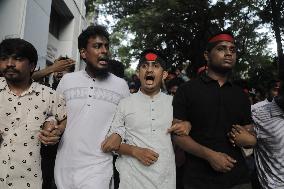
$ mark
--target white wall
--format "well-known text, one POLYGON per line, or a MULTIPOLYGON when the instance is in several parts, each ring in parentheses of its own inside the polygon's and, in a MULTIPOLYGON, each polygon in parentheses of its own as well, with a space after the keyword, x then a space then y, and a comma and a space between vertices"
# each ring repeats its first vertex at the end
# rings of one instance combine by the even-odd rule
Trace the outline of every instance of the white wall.
POLYGON ((24 28, 25 12, 27 0, 0 0, 0 39, 1 41, 6 38, 13 37, 18 37, 23 38, 24 28))
POLYGON ((78 42, 77 41, 79 35, 82 31, 84 29, 87 27, 87 22, 84 16, 85 14, 85 9, 84 0, 64 0, 65 3, 68 8, 72 14, 73 15, 73 19, 69 22, 67 24, 64 28, 60 30, 59 38, 57 40, 53 35, 49 34, 48 46, 53 48, 51 49, 56 49, 56 53, 54 52, 48 52, 49 56, 48 57, 49 61, 53 62, 55 60, 53 60, 49 58, 52 53, 54 53, 56 58, 67 55, 67 56, 72 58, 77 61, 76 62, 76 70, 79 70, 81 67, 80 58, 77 46, 78 42))
POLYGON ((23 38, 28 41, 32 43, 36 48, 38 52, 39 59, 38 60, 38 66, 43 69, 46 65, 46 52, 48 39, 49 27, 49 20, 51 8, 51 0, 27 0, 26 14, 25 21, 25 25, 24 34, 23 38))
POLYGON ((60 33, 59 39, 54 38, 49 32, 49 23, 52 0, 0 0, 0 41, 9 37, 20 37, 32 43, 36 48, 38 52, 39 58, 38 64, 42 70, 46 65, 46 60, 52 61, 61 55, 63 56, 67 55, 77 61, 76 70, 81 67, 79 55, 77 47, 77 39, 82 30, 87 27, 87 22, 85 18, 85 6, 84 4, 85 0, 63 0, 74 17, 64 28, 60 33), (47 56, 47 52, 51 49, 52 50, 51 54, 54 58, 47 56))

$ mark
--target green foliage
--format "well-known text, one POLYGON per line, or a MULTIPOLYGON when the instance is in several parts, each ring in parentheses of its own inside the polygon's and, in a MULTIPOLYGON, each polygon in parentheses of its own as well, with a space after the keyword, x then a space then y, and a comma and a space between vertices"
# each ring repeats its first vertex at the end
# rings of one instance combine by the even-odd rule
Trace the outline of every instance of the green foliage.
MULTIPOLYGON (((112 15, 114 18, 118 19, 118 23, 115 25, 112 40, 114 47, 113 54, 120 58, 128 67, 133 59, 137 58, 138 54, 145 48, 156 48, 163 51, 171 65, 180 65, 188 63, 190 68, 189 73, 194 74, 197 68, 205 64, 203 57, 204 48, 209 35, 219 30, 229 29, 235 34, 238 48, 239 49, 238 60, 234 76, 236 78, 256 78, 263 74, 273 76, 277 67, 273 66, 273 60, 271 53, 267 50, 267 45, 270 41, 266 32, 259 32, 264 24, 270 23, 271 18, 267 12, 269 12, 268 0, 219 0, 215 5, 208 0, 107 0, 101 0, 101 4, 106 8, 102 11, 106 14, 112 15), (129 32, 135 36, 132 40, 128 40, 129 32), (128 41, 127 45, 121 42, 128 41)), ((279 19, 282 33, 284 26, 283 15, 283 1, 277 1, 282 7, 279 19)))

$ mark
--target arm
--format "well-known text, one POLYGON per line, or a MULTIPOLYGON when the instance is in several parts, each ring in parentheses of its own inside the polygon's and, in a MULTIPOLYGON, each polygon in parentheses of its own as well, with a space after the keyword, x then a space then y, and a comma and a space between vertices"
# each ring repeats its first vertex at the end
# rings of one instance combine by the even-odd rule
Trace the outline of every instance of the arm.
POLYGON ((230 142, 234 145, 236 145, 240 147, 249 148, 250 148, 256 145, 257 142, 256 135, 253 131, 253 125, 249 124, 251 125, 239 126, 241 125, 233 125, 231 132, 228 134, 230 142))
POLYGON ((184 121, 176 119, 174 119, 172 123, 172 125, 167 131, 168 133, 172 133, 178 135, 188 135, 191 129, 191 127, 192 127, 190 122, 188 121, 184 121))
POLYGON ((236 162, 233 158, 228 155, 224 153, 214 151, 198 143, 189 136, 182 136, 174 135, 173 138, 174 143, 176 144, 185 151, 194 155, 207 161, 215 171, 222 172, 227 172, 231 170, 236 162))
POLYGON ((45 122, 43 127, 42 130, 40 130, 39 138, 40 142, 41 142, 46 145, 53 145, 59 142, 60 138, 60 137, 64 131, 66 127, 66 125, 67 119, 63 119, 58 125, 55 121, 47 121, 45 122))
POLYGON ((63 59, 61 60, 57 59, 51 66, 47 66, 47 67, 41 70, 33 72, 32 79, 36 81, 46 76, 51 74, 51 73, 63 71, 71 67, 75 64, 75 61, 71 59, 63 59))
MULTIPOLYGON (((179 146, 183 150, 207 161, 215 171, 222 172, 227 172, 231 170, 234 166, 235 160, 226 154, 214 151, 209 148, 198 143, 189 135, 187 136, 183 136, 173 135, 172 138, 173 142, 179 146)), ((173 101, 173 112, 174 118, 178 118, 177 122, 184 121, 191 121, 190 115, 190 111, 193 107, 189 105, 191 101, 190 94, 189 90, 191 90, 190 85, 183 85, 178 88, 176 95, 175 94, 173 101)), ((194 127, 194 125, 191 126, 194 127)))
POLYGON ((122 143, 117 151, 117 153, 122 154, 120 155, 125 155, 130 156, 134 158, 135 158, 140 161, 143 165, 148 166, 152 165, 154 163, 158 160, 159 154, 149 149, 145 148, 143 148, 127 144, 123 143, 122 143))

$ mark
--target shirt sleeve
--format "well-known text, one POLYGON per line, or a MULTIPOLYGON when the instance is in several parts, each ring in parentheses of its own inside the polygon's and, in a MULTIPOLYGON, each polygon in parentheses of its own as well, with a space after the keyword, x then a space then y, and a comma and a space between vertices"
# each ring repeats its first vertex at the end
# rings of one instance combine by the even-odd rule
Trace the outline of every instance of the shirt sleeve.
POLYGON ((52 116, 55 116, 55 118, 57 121, 61 121, 65 119, 66 117, 66 104, 64 98, 64 96, 60 94, 56 93, 54 93, 51 98, 51 102, 49 103, 51 103, 50 110, 52 116))
POLYGON ((123 94, 123 98, 128 97, 130 94, 129 88, 126 82, 124 80, 123 89, 124 93, 123 94))
POLYGON ((64 90, 66 89, 64 89, 65 83, 64 85, 65 81, 65 76, 63 76, 58 85, 56 89, 56 92, 60 94, 64 94, 64 90))
POLYGON ((123 109, 123 102, 121 101, 118 106, 113 120, 109 131, 108 133, 108 137, 109 136, 114 133, 119 134, 123 141, 125 138, 125 115, 123 109))
POLYGON ((187 106, 187 103, 189 103, 188 99, 186 95, 186 90, 184 85, 183 85, 179 87, 173 99, 173 104, 172 102, 173 108, 173 117, 180 120, 185 120, 189 121, 188 118, 189 114, 189 110, 187 106))

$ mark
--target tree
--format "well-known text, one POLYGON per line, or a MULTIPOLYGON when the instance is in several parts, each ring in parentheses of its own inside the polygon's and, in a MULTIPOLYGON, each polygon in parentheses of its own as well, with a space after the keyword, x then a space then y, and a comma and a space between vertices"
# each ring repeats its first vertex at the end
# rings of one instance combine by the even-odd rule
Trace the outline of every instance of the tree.
MULTIPOLYGON (((230 29, 236 36, 239 49, 239 61, 235 74, 235 78, 249 78, 252 73, 248 70, 253 70, 267 64, 272 64, 273 60, 266 48, 269 41, 266 33, 259 33, 258 31, 262 25, 259 12, 264 9, 257 0, 233 0, 219 1, 214 5, 208 0, 202 0, 198 1, 192 0, 107 0, 100 0, 106 9, 104 10, 106 14, 110 14, 119 20, 114 29, 114 33, 119 36, 116 40, 118 45, 122 43, 118 41, 126 39, 124 33, 132 33, 135 37, 127 46, 123 45, 121 51, 119 47, 117 52, 122 51, 125 57, 136 57, 144 48, 156 48, 162 50, 172 65, 180 65, 187 63, 190 67, 189 71, 191 74, 195 73, 196 69, 204 64, 203 57, 203 52, 209 35, 219 30, 230 29)), ((131 61, 131 58, 125 58, 124 61, 131 61)))

